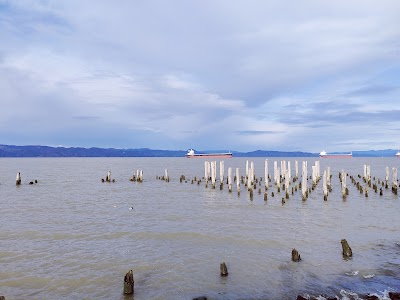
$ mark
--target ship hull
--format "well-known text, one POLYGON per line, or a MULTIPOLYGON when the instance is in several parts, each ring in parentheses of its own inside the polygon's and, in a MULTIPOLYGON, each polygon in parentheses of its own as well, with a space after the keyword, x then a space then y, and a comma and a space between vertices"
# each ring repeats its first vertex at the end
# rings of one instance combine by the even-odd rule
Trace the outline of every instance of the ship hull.
POLYGON ((321 158, 352 158, 352 155, 350 154, 329 154, 325 155, 320 155, 321 158))
POLYGON ((231 152, 226 154, 201 154, 187 155, 184 157, 189 158, 231 158, 232 156, 231 152))

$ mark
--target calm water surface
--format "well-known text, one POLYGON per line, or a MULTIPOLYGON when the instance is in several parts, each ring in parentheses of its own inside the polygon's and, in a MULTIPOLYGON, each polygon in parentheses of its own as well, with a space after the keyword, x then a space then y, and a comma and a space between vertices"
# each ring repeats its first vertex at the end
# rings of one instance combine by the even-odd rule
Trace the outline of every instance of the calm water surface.
MULTIPOLYGON (((189 299, 203 295, 211 299, 295 299, 298 294, 337 296, 348 300, 354 292, 361 298, 368 293, 375 293, 385 300, 388 291, 400 290, 400 228, 399 197, 392 194, 390 188, 381 196, 371 190, 368 199, 358 192, 348 178, 349 195, 346 201, 342 200, 339 184, 338 173, 342 168, 351 175, 363 174, 363 164, 370 164, 372 176, 384 178, 386 166, 400 168, 400 159, 390 158, 320 159, 322 173, 327 166, 331 167, 333 190, 327 202, 323 201, 322 180, 304 203, 299 190, 282 206, 281 196, 270 183, 267 203, 256 191, 251 202, 243 184, 240 198, 236 192, 236 185, 230 195, 225 184, 224 190, 205 188, 204 180, 200 185, 190 183, 192 178, 204 176, 204 159, 168 158, 1 158, 0 163, 0 294, 8 299, 132 299, 122 295, 123 275, 132 268, 135 278, 135 299, 189 299), (353 249, 353 259, 343 260, 340 241, 344 237, 353 249), (129 182, 129 178, 140 168, 144 173, 144 183, 129 182), (222 279, 219 275, 219 265, 223 260, 228 265, 229 277, 222 279), (292 247, 300 252, 302 260, 299 264, 291 262, 292 247), (117 183, 100 183, 110 169, 117 183), (169 183, 156 179, 156 175, 163 175, 167 167, 171 179, 169 183), (16 172, 21 172, 23 185, 15 187, 16 172), (189 182, 180 184, 179 175, 185 175, 189 182), (36 179, 38 184, 30 186, 28 182, 36 179)), ((225 159, 225 167, 239 168, 242 176, 245 172, 246 158, 225 159)), ((264 177, 264 158, 248 158, 254 162, 256 177, 264 177)), ((301 167, 302 158, 268 158, 270 175, 273 170, 273 161, 290 160, 293 174, 296 159, 301 167)), ((315 160, 308 158, 309 176, 315 160)))

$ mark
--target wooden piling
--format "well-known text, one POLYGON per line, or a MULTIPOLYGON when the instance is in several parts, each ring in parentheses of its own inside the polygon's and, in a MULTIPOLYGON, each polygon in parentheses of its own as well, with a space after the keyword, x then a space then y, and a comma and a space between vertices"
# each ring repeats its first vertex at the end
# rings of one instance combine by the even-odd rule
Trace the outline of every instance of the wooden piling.
POLYGON ((222 262, 220 265, 220 275, 221 277, 225 277, 228 276, 228 270, 226 265, 225 262, 222 262))
POLYGON ((289 183, 290 185, 290 179, 289 172, 287 169, 286 172, 284 176, 285 176, 285 189, 286 199, 289 199, 289 194, 290 188, 289 183))
POLYGON ((347 176, 346 175, 346 171, 345 173, 343 169, 342 168, 341 177, 342 192, 342 196, 344 200, 346 197, 346 188, 347 188, 346 184, 346 180, 347 176))
POLYGON ((224 178, 224 161, 220 161, 220 182, 223 186, 224 178))
POLYGON ((281 187, 281 181, 280 168, 277 168, 277 182, 276 180, 277 190, 279 194, 281 187))
POLYGON ((388 188, 389 176, 389 167, 386 167, 385 170, 385 188, 388 188))
POLYGON ((323 175, 323 189, 324 201, 327 201, 328 197, 327 181, 327 172, 328 171, 324 170, 323 175))
POLYGON ((134 292, 134 279, 132 270, 131 270, 125 275, 124 280, 124 294, 133 294, 134 292))
POLYGON ((245 176, 246 179, 246 183, 249 177, 249 162, 250 161, 246 160, 246 168, 245 170, 246 174, 245 172, 246 178, 245 176))
POLYGON ((212 189, 215 189, 216 187, 216 161, 212 161, 211 164, 211 179, 212 189))
POLYGON ((108 171, 106 178, 106 182, 111 182, 111 171, 108 171))
POLYGON ((228 169, 228 192, 231 193, 232 191, 232 169, 230 166, 228 169))
POLYGON ((237 192, 239 196, 240 194, 240 179, 239 168, 236 168, 236 178, 237 192))
POLYGON ((16 184, 17 186, 21 185, 21 175, 19 171, 16 176, 16 184))
POLYGON ((302 187, 301 185, 302 193, 302 200, 305 201, 306 201, 308 193, 307 180, 307 163, 308 162, 304 161, 302 163, 302 187))
POLYGON ((297 250, 294 248, 293 247, 291 254, 293 263, 294 262, 299 262, 301 259, 301 257, 297 250))
POLYGON ((341 241, 342 249, 342 253, 344 257, 352 257, 352 251, 346 239, 342 239, 341 241))
POLYGON ((264 174, 265 182, 265 190, 268 190, 268 174, 269 176, 268 171, 268 159, 266 159, 265 162, 264 174))
MULTIPOLYGON (((169 170, 165 169, 165 181, 168 182, 169 182, 169 178, 168 171, 169 170)), ((180 181, 181 182, 184 180, 184 176, 182 174, 180 181)))

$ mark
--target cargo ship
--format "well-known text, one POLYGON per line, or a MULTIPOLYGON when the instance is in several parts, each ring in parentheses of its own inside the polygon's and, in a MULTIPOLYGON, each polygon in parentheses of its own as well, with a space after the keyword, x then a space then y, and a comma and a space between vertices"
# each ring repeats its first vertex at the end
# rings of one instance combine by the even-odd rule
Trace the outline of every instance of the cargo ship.
POLYGON ((399 151, 394 155, 399 158, 400 158, 400 151, 399 151))
POLYGON ((352 152, 348 153, 327 153, 327 152, 323 150, 323 151, 319 153, 320 157, 323 158, 351 158, 352 156, 352 152))
POLYGON ((228 152, 229 153, 194 153, 196 152, 192 149, 189 149, 186 155, 184 156, 187 158, 230 158, 232 157, 232 153, 228 152))

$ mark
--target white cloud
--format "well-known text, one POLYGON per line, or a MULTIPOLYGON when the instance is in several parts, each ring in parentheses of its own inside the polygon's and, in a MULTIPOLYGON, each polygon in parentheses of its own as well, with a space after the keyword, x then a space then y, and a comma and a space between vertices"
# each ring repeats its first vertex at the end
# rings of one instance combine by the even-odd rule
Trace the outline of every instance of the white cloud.
MULTIPOLYGON (((117 143, 126 139, 126 144, 113 146, 170 147, 186 149, 192 143, 212 148, 259 149, 293 149, 293 144, 301 150, 316 151, 333 139, 338 146, 341 140, 350 140, 358 127, 373 133, 371 139, 387 144, 380 136, 385 124, 379 125, 386 114, 392 125, 397 127, 391 107, 400 95, 398 74, 400 70, 400 4, 396 1, 323 1, 305 1, 300 4, 283 1, 235 1, 171 2, 165 3, 153 1, 141 2, 121 1, 117 4, 106 1, 17 1, 1 1, 4 8, 0 13, 0 39, 5 42, 0 44, 0 85, 3 95, 0 102, 4 109, 0 111, 1 134, 18 136, 24 130, 44 133, 40 140, 49 144, 74 143, 74 135, 83 136, 75 141, 77 146, 87 136, 92 146, 103 145, 106 138, 117 143), (10 125, 15 118, 26 126, 22 130, 10 125), (51 140, 61 130, 66 140, 51 140), (373 129, 364 121, 372 117, 373 129), (351 130, 344 129, 343 122, 352 126, 351 130), (339 128, 347 134, 335 134, 339 128), (127 132, 133 132, 132 137, 126 138, 127 132), (310 136, 308 144, 301 142, 310 136), (215 132, 224 132, 216 137, 215 132)), ((386 134, 387 139, 396 144, 396 137, 386 134)), ((19 144, 26 143, 22 134, 19 144)))

